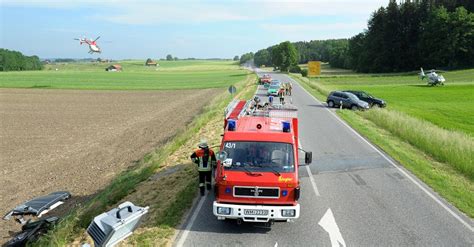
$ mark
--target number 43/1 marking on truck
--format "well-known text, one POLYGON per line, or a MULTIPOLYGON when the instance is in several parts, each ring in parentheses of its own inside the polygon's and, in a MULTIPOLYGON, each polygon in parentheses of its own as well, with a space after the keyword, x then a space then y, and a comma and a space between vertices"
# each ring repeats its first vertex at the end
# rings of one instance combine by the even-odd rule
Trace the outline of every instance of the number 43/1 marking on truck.
POLYGON ((230 149, 234 149, 236 145, 237 144, 229 142, 225 144, 225 147, 230 149))

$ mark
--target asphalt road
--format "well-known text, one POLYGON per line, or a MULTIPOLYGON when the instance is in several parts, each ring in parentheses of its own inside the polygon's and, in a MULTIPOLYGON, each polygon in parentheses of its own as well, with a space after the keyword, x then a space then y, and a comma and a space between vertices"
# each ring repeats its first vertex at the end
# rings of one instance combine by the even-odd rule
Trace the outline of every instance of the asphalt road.
MULTIPOLYGON (((212 203, 214 199, 212 193, 201 199, 190 212, 188 219, 175 240, 174 245, 181 246, 347 246, 474 246, 474 222, 443 200, 410 173, 398 165, 382 152, 374 147, 345 124, 329 109, 310 95, 287 75, 272 73, 272 77, 283 82, 292 81, 294 87, 292 101, 298 108, 299 123, 301 144, 304 149, 313 152, 313 164, 300 167, 300 177, 302 188, 300 218, 290 223, 275 223, 270 229, 260 224, 244 223, 240 226, 233 222, 218 221, 212 213, 212 203)), ((267 93, 260 88, 256 94, 263 96, 267 93)))

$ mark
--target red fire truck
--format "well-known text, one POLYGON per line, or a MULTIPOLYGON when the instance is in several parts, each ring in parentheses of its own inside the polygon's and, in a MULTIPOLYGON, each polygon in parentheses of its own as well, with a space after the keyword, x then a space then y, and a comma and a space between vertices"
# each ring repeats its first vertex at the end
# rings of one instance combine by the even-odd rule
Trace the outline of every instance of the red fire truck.
POLYGON ((268 74, 264 74, 263 76, 259 78, 259 84, 264 85, 264 84, 268 84, 270 83, 272 79, 270 75, 268 74))
MULTIPOLYGON (((245 222, 263 222, 270 224, 274 221, 291 221, 298 218, 300 213, 300 206, 298 202, 300 195, 300 184, 298 176, 299 150, 297 108, 290 105, 265 105, 265 107, 255 107, 252 101, 234 101, 226 108, 225 129, 221 144, 221 150, 218 154, 218 165, 215 175, 215 200, 213 204, 213 213, 219 220, 236 219, 238 224, 245 222)), ((303 151, 305 155, 305 164, 311 163, 312 153, 303 151)))

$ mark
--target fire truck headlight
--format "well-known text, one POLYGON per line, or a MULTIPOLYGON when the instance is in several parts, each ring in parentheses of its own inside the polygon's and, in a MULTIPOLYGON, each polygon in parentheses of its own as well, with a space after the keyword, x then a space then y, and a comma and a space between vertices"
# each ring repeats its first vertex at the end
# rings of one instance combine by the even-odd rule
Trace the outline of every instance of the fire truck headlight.
POLYGON ((231 213, 231 208, 225 207, 217 207, 217 213, 223 215, 230 215, 231 213))
POLYGON ((293 209, 285 209, 281 210, 281 215, 284 217, 294 217, 295 215, 295 210, 293 209))

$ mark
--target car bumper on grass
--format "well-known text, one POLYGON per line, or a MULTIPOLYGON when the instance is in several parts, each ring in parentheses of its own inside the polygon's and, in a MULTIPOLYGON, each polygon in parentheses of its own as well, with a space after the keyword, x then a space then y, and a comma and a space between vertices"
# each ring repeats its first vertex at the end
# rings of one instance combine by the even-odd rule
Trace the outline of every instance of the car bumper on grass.
POLYGON ((241 219, 246 222, 269 222, 270 220, 285 221, 290 221, 299 218, 300 210, 300 205, 298 204, 294 206, 281 206, 251 205, 226 204, 214 201, 213 206, 213 213, 219 220, 232 219, 241 219))

